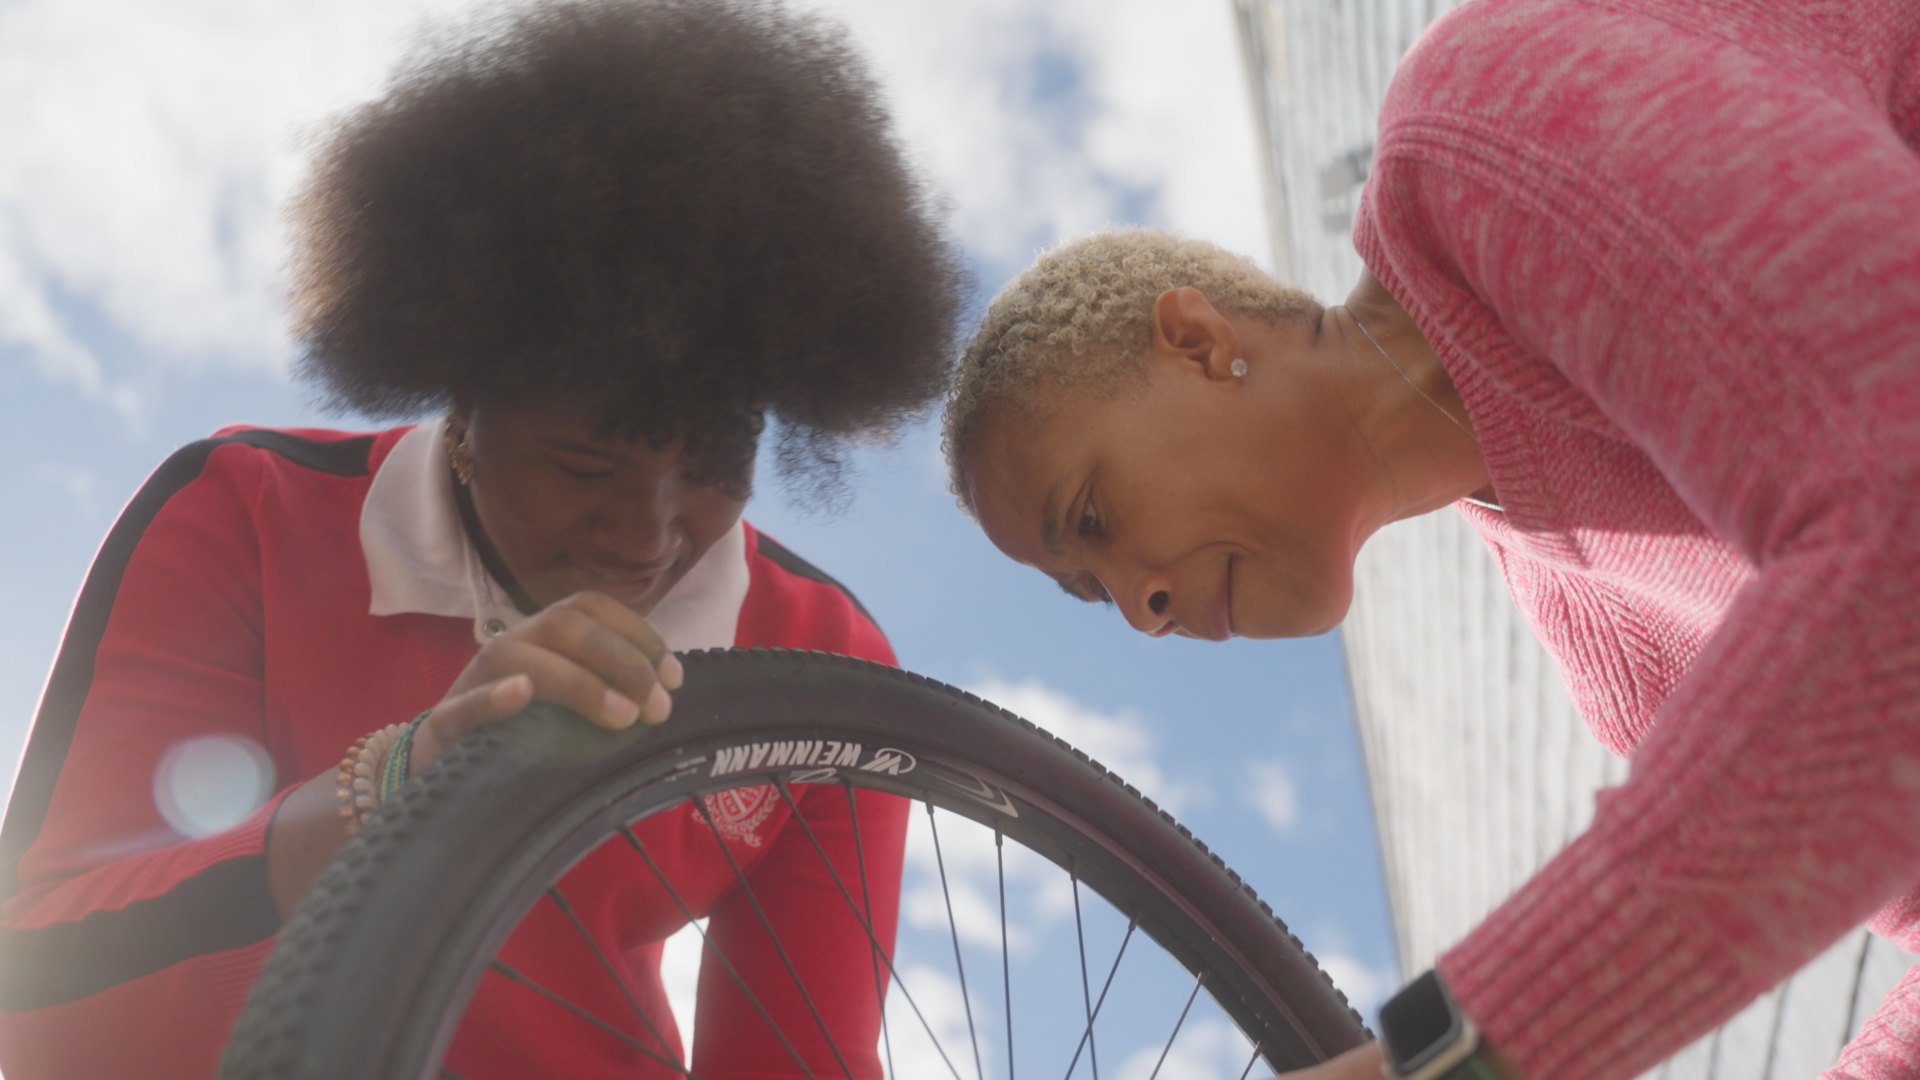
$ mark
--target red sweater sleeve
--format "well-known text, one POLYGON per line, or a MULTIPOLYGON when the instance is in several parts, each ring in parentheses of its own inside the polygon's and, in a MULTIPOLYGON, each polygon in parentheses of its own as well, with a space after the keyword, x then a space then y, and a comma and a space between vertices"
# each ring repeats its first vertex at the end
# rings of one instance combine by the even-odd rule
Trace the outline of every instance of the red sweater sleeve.
POLYGON ((1874 1013, 1862 1024, 1859 1034, 1844 1049, 1834 1066, 1822 1073, 1822 1080, 1911 1080, 1920 1074, 1920 964, 1912 967, 1874 1013))
POLYGON ((1783 978, 1920 876, 1920 377, 1920 158, 1886 115, 1899 72, 1877 84, 1848 64, 1911 51, 1920 29, 1894 5, 1862 4, 1846 57, 1806 26, 1706 27, 1698 33, 1598 5, 1491 1, 1463 8, 1411 52, 1390 94, 1358 242, 1365 259, 1442 350, 1459 350, 1514 396, 1613 429, 1641 451, 1701 522, 1750 562, 1755 572, 1688 673, 1661 706, 1625 785, 1602 796, 1594 824, 1439 964, 1468 1011, 1531 1077, 1631 1077, 1671 1054, 1783 978))
MULTIPOLYGON (((120 517, 91 569, 44 696, 0 842, 8 896, 0 938, 0 1064, 13 1080, 128 1075, 127 1047, 139 1047, 139 1073, 156 1078, 209 1076, 230 1025, 279 927, 264 867, 264 835, 275 801, 221 832, 196 836, 191 815, 163 816, 168 752, 208 737, 223 738, 229 759, 264 761, 260 562, 248 511, 258 480, 248 448, 211 440, 183 449, 160 468, 120 517)), ((269 792, 304 778, 272 778, 266 765, 255 775, 182 778, 188 800, 221 778, 269 792)))

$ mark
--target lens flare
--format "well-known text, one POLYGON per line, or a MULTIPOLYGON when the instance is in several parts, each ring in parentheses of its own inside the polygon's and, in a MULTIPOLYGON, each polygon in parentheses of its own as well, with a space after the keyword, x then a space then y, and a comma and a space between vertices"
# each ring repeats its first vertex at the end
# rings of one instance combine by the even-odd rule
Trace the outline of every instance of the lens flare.
POLYGON ((167 824, 187 837, 205 836, 232 827, 267 800, 274 789, 274 766, 260 743, 242 736, 220 734, 197 737, 175 744, 164 753, 154 773, 153 788, 154 803, 167 824))

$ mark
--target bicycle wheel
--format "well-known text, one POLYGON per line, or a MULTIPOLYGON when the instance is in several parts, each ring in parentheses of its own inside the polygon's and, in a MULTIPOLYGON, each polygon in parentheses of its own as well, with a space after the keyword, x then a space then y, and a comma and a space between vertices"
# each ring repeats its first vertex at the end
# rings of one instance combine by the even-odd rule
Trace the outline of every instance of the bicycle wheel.
MULTIPOLYGON (((441 1062, 481 977, 502 971, 495 952, 565 871, 607 842, 637 842, 633 823, 730 789, 769 785, 791 801, 794 785, 840 785, 895 794, 922 803, 935 848, 971 1046, 946 1046, 928 1022, 899 956, 879 958, 890 970, 888 1053, 921 1030, 935 1041, 941 1075, 986 1080, 1004 1055, 1008 1080, 1021 1071, 1013 1048, 1031 1045, 1035 1025, 1057 1027, 1059 1049, 1035 1053, 1035 1068, 1099 1069, 1096 1026, 1120 968, 1151 951, 1128 945, 1142 934, 1184 971, 1173 1000, 1185 999, 1153 1070, 1160 1074, 1202 987, 1250 1052, 1240 1077, 1262 1059, 1276 1072, 1314 1064, 1370 1038, 1361 1020, 1298 941, 1217 856, 1121 779, 1028 722, 961 691, 897 669, 835 655, 756 649, 688 653, 672 721, 658 728, 611 733, 541 707, 471 735, 424 769, 343 848, 288 925, 252 992, 221 1064, 222 1080, 361 1077, 394 1080, 453 1075, 441 1062), (1014 1024, 1064 997, 1054 990, 1023 997, 1011 974, 1003 839, 1035 854, 1070 886, 1080 959, 1069 1022, 1014 1024), (1003 982, 1004 1002, 968 998, 964 954, 948 874, 961 828, 990 835, 999 872, 999 970, 981 972, 975 933, 975 987, 1003 982), (1088 894, 1110 903, 1113 929, 1088 966, 1088 894), (1005 1016, 1004 1053, 981 1054, 980 1022, 1005 1016), (1102 959, 1121 920, 1127 925, 1111 967, 1102 959), (798 764, 778 746, 815 746, 798 764)), ((864 884, 834 877, 857 920, 864 884)), ((617 1025, 558 1001, 566 1023, 617 1025)))

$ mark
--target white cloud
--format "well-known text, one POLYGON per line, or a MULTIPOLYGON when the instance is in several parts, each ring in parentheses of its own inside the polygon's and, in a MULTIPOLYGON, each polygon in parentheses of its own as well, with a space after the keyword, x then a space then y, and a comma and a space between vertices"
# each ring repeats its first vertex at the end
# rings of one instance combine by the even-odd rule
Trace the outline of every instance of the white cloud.
POLYGON ((1119 1072, 1119 1080, 1228 1080, 1238 1080, 1253 1055, 1253 1046, 1235 1026, 1220 1019, 1206 1018, 1183 1024, 1172 1046, 1152 1045, 1141 1046, 1126 1057, 1119 1072))
POLYGON ((1268 261, 1253 120, 1229 4, 1168 0, 970 0, 966 4, 895 0, 815 0, 846 19, 872 54, 894 94, 904 134, 924 165, 955 197, 960 232, 974 251, 1000 264, 1023 264, 1037 247, 1127 217, 1132 195, 1152 222, 1209 238, 1268 261))
MULTIPOLYGON (((940 856, 946 860, 944 890, 931 832, 924 814, 915 813, 910 826, 908 858, 914 872, 911 883, 903 889, 902 914, 909 924, 918 928, 946 931, 951 912, 953 931, 966 943, 999 948, 1001 929, 990 833, 983 829, 961 827, 968 823, 949 816, 941 825, 940 856)), ((1009 948, 1026 948, 1032 936, 1009 920, 1008 939, 1009 948)))
POLYGON ((25 0, 0 7, 0 129, 8 132, 8 151, 0 164, 0 344, 22 349, 47 376, 126 407, 129 390, 114 383, 74 330, 74 308, 98 313, 161 363, 279 367, 288 355, 275 290, 281 254, 277 212, 298 170, 297 129, 374 92, 423 12, 451 5, 431 0, 333 0, 325 5, 288 0, 25 0))
POLYGON ((946 936, 956 932, 963 943, 997 951, 1001 945, 999 878, 1003 858, 1007 893, 1007 946, 1013 954, 1029 953, 1042 941, 1046 927, 1073 914, 1071 886, 1067 873, 1018 843, 1009 843, 997 853, 992 830, 950 813, 939 813, 939 847, 936 853, 932 826, 922 804, 915 806, 909 823, 901 912, 908 925, 946 936), (941 860, 945 869, 945 887, 941 877, 941 860), (949 929, 949 901, 953 923, 949 929))
POLYGON ((1315 954, 1320 967, 1329 975, 1335 986, 1345 994, 1350 1004, 1369 1024, 1373 1024, 1378 1007, 1399 986, 1398 972, 1391 968, 1374 968, 1347 954, 1339 952, 1324 952, 1315 954))
POLYGON ((1087 149, 1102 167, 1158 190, 1157 205, 1164 225, 1210 239, 1270 264, 1254 123, 1230 4, 1129 0, 1118 3, 1084 3, 1077 8, 1078 27, 1094 45, 1096 86, 1104 106, 1092 125, 1087 149))
MULTIPOLYGON (((911 992, 912 1002, 896 987, 889 990, 885 1010, 893 1071, 889 1074, 904 1080, 937 1080, 941 1077, 952 1077, 956 1070, 962 1078, 974 1075, 965 999, 958 981, 944 970, 920 964, 904 963, 899 970, 902 984, 911 992), (954 1059, 942 1055, 942 1046, 948 1055, 962 1055, 954 1059)), ((983 1056, 989 1056, 990 1048, 984 1041, 980 1048, 983 1056)))
POLYGON ((1143 718, 1127 711, 1107 715, 1084 706, 1070 696, 1031 678, 1015 683, 992 677, 966 687, 969 691, 1028 720, 1084 752, 1172 813, 1178 810, 1190 793, 1169 779, 1161 769, 1152 734, 1143 718))
POLYGON ((1248 787, 1244 791, 1245 800, 1255 808, 1273 831, 1283 835, 1289 833, 1298 822, 1299 810, 1298 790, 1285 761, 1280 758, 1248 762, 1246 769, 1248 787))
MULTIPOLYGON (((0 348, 18 350, 47 377, 125 412, 134 408, 132 385, 176 367, 215 364, 280 370, 290 354, 276 289, 283 253, 278 211, 301 167, 297 134, 343 107, 373 95, 424 15, 473 6, 462 0, 18 0, 0 7, 0 127, 9 137, 0 165, 0 348), (119 372, 89 348, 75 312, 105 319, 156 370, 119 372)), ((813 0, 844 16, 884 77, 911 152, 954 204, 956 227, 970 250, 997 267, 1022 265, 1037 247, 1133 214, 1264 257, 1265 234, 1250 113, 1228 4, 1164 0, 813 0)))
MULTIPOLYGON (((997 952, 1001 946, 1000 876, 1004 865, 1007 948, 1016 956, 1047 949, 1050 929, 1065 923, 1070 929, 1074 911, 1073 885, 1067 872, 1016 842, 996 851, 992 829, 951 813, 938 812, 938 852, 924 806, 916 806, 910 818, 902 892, 902 918, 908 926, 946 937, 956 933, 964 945, 997 952)), ((1151 734, 1141 719, 1128 713, 1109 715, 1086 708, 1069 696, 1032 679, 1014 684, 992 677, 969 687, 972 692, 1036 723, 1093 757, 1166 807, 1178 806, 1185 793, 1168 779, 1159 766, 1151 734)), ((1082 903, 1105 904, 1089 895, 1082 903)))

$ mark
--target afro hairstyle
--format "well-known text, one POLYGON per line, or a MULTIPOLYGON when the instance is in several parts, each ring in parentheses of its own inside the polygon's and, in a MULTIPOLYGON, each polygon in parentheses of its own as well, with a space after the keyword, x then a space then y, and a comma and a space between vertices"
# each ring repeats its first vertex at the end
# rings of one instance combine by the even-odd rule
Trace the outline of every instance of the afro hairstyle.
POLYGON ((339 116, 320 134, 310 175, 291 205, 293 310, 301 376, 320 385, 330 404, 374 416, 406 417, 453 405, 576 398, 604 404, 607 428, 660 445, 683 436, 696 478, 743 491, 767 414, 780 426, 782 473, 834 485, 842 440, 885 436, 938 400, 951 374, 953 333, 968 279, 939 225, 938 206, 904 160, 877 85, 839 25, 762 0, 564 0, 508 6, 425 35, 378 99, 339 116))

